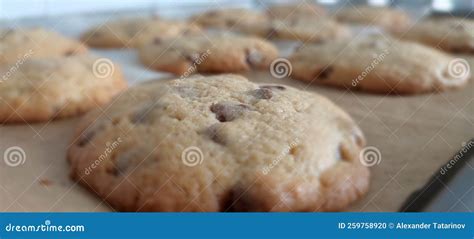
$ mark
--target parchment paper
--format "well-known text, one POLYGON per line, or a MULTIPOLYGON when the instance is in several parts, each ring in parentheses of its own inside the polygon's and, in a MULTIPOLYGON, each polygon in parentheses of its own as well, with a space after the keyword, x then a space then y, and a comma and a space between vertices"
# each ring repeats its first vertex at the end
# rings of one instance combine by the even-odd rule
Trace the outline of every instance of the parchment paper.
MULTIPOLYGON (((350 211, 396 211, 411 192, 422 186, 439 167, 444 164, 461 148, 462 144, 474 136, 474 83, 472 79, 468 86, 461 90, 442 93, 400 97, 395 95, 388 96, 368 94, 312 85, 289 79, 273 79, 267 71, 245 74, 251 80, 257 82, 268 82, 285 84, 324 95, 346 110, 360 126, 365 134, 369 145, 377 147, 381 153, 380 163, 371 167, 372 176, 370 190, 366 197, 349 208, 350 211)), ((24 164, 14 167, 7 166, 4 162, 0 162, 0 211, 108 211, 113 210, 104 202, 69 178, 69 167, 65 157, 78 117, 45 123, 26 125, 0 125, 0 153, 5 152, 9 147, 18 146, 24 150, 26 156, 24 164)), ((170 74, 159 74, 147 70, 138 63, 136 53, 132 50, 94 51, 122 64, 128 81, 132 84, 154 78, 170 77, 170 74)), ((64 32, 76 35, 84 28, 83 22, 71 18, 68 23, 63 22, 54 24, 63 26, 64 32)), ((470 63, 471 72, 474 67, 474 56, 465 57, 470 63)))

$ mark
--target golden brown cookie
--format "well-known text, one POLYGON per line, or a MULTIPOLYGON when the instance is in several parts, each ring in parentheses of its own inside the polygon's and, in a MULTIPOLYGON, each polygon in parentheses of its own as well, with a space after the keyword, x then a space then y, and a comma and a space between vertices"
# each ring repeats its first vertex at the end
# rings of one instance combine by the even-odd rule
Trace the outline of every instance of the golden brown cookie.
POLYGON ((84 45, 77 41, 63 36, 56 32, 46 30, 42 28, 18 28, 16 29, 6 29, 0 30, 0 66, 3 65, 19 63, 31 58, 57 57, 62 56, 66 56, 87 53, 87 49, 84 45))
POLYGON ((47 121, 53 119, 77 115, 108 102, 113 96, 126 87, 120 68, 107 59, 82 55, 77 56, 35 59, 30 59, 18 64, 14 64, 0 67, 0 111, 0 123, 47 121))
POLYGON ((368 25, 377 26, 382 28, 389 32, 395 33, 404 31, 410 27, 411 21, 410 17, 403 11, 391 8, 381 7, 376 7, 355 6, 339 10, 336 12, 335 16, 337 20, 345 23, 359 25, 368 25))
POLYGON ((474 54, 474 20, 455 18, 441 18, 439 19, 432 19, 424 20, 416 24, 407 31, 399 34, 402 39, 416 41, 448 52, 464 54, 474 54))
POLYGON ((84 33, 81 38, 83 42, 93 47, 106 48, 120 48, 137 47, 154 41, 172 37, 185 36, 196 34, 201 32, 201 29, 196 25, 184 22, 165 20, 156 17, 152 18, 135 18, 121 19, 107 22, 91 29, 84 33))
POLYGON ((223 29, 229 29, 235 28, 241 26, 245 26, 263 23, 269 19, 265 14, 255 11, 249 9, 237 8, 231 8, 229 9, 217 9, 198 14, 194 16, 190 19, 191 22, 196 23, 204 27, 218 28, 223 29))
POLYGON ((296 4, 290 4, 274 5, 269 7, 266 11, 267 15, 271 18, 279 19, 284 20, 288 20, 294 18, 309 18, 313 19, 323 17, 326 15, 326 10, 321 6, 312 3, 307 1, 301 1, 296 4))
POLYGON ((344 41, 330 42, 325 44, 301 46, 290 58, 293 78, 317 84, 321 84, 378 93, 387 93, 410 94, 426 92, 441 91, 461 87, 466 84, 470 76, 467 65, 462 72, 463 62, 444 53, 417 43, 401 41, 380 36, 367 36, 344 41))
POLYGON ((230 72, 247 71, 253 69, 261 69, 268 68, 270 64, 278 55, 278 50, 269 42, 259 38, 230 35, 219 35, 215 36, 192 36, 184 38, 171 39, 160 41, 156 41, 152 44, 144 46, 139 49, 139 55, 142 62, 154 70, 170 72, 179 75, 189 75, 196 72, 230 72))
POLYGON ((161 82, 153 82, 131 88, 105 109, 105 113, 99 110, 89 113, 80 123, 72 145, 68 152, 73 178, 91 189, 116 209, 124 211, 329 211, 342 210, 367 192, 369 183, 369 170, 359 161, 359 153, 366 142, 359 128, 345 112, 324 97, 281 85, 258 85, 236 75, 218 75, 207 77, 199 77, 161 82))

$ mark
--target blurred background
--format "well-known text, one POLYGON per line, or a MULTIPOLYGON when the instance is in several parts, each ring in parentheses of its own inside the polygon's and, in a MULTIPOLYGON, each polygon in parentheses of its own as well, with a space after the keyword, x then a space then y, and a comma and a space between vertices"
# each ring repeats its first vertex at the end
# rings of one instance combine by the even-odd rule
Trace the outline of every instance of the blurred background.
MULTIPOLYGON (((217 0, 181 0, 177 1, 171 0, 72 0, 0 0, 0 19, 10 19, 26 17, 56 16, 65 14, 92 13, 114 11, 147 10, 147 11, 158 12, 163 15, 168 13, 176 16, 176 10, 184 8, 188 12, 195 10, 198 11, 209 7, 209 5, 217 7, 222 6, 255 7, 261 7, 268 4, 297 2, 298 1, 280 0, 217 0)), ((391 5, 399 7, 409 11, 441 14, 452 13, 453 15, 464 16, 468 15, 474 7, 474 0, 315 0, 313 1, 330 8, 336 8, 345 4, 365 4, 381 6, 391 5)))
MULTIPOLYGON (((198 12, 203 12, 215 8, 226 8, 237 7, 263 9, 270 5, 292 3, 296 4, 300 1, 278 0, 145 0, 0 0, 0 29, 8 27, 40 26, 57 31, 67 36, 78 38, 81 33, 98 24, 111 19, 123 17, 122 15, 147 15, 158 14, 164 18, 184 18, 198 12)), ((322 5, 330 11, 334 11, 343 7, 353 5, 390 6, 407 11, 415 20, 428 15, 449 15, 474 18, 474 0, 305 0, 322 5)), ((466 167, 458 172, 456 178, 450 182, 448 190, 444 189, 424 210, 431 211, 466 211, 474 207, 474 197, 472 167, 466 167)), ((163 77, 163 73, 146 70, 139 62, 138 57, 133 49, 93 49, 93 53, 113 60, 123 65, 126 78, 131 79, 137 82, 163 77)), ((393 176, 386 174, 387 179, 389 184, 394 181, 393 176)), ((399 192, 403 190, 397 181, 394 189, 399 192)), ((445 95, 435 100, 442 102, 446 100, 445 95)), ((471 158, 468 165, 474 165, 474 158, 471 158)), ((449 142, 455 146, 459 144, 449 142)), ((422 153, 416 151, 416 155, 422 153)), ((393 189, 388 187, 387 191, 393 189)))

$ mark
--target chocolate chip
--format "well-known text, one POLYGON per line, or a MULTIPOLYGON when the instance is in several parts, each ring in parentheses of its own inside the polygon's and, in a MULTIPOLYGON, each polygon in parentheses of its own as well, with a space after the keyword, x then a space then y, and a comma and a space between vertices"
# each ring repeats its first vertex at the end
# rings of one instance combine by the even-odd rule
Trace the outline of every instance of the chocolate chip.
POLYGON ((64 54, 64 56, 70 56, 74 55, 75 51, 73 50, 68 50, 70 51, 66 51, 64 54))
POLYGON ((144 152, 147 152, 145 148, 136 147, 134 148, 130 148, 125 150, 115 149, 117 152, 113 154, 112 165, 108 168, 110 173, 116 176, 124 176, 131 171, 138 165, 144 168, 149 168, 156 164, 160 159, 157 155, 151 154, 148 155, 148 153, 144 154, 144 152))
POLYGON ((328 78, 333 71, 333 68, 329 66, 327 67, 323 69, 322 69, 317 73, 315 78, 319 80, 324 80, 328 78))
POLYGON ((339 149, 337 153, 339 159, 341 160, 348 161, 352 161, 352 154, 351 154, 349 149, 345 145, 341 144, 339 145, 339 149))
POLYGON ((262 61, 263 59, 263 55, 258 51, 254 49, 247 49, 246 52, 246 61, 249 66, 252 67, 258 66, 262 61))
POLYGON ((461 54, 462 52, 462 50, 458 48, 452 48, 451 47, 450 52, 456 54, 461 54))
MULTIPOLYGON (((453 47, 449 49, 448 50, 448 51, 454 54, 474 54, 474 48, 470 47, 472 48, 464 47, 465 48, 461 47, 453 47)), ((441 50, 443 49, 437 48, 441 50)))
POLYGON ((219 103, 211 105, 210 110, 214 113, 216 114, 216 119, 217 119, 221 122, 226 122, 234 120, 242 114, 249 109, 249 106, 243 104, 223 103, 219 103))
POLYGON ((269 88, 261 88, 253 91, 253 94, 256 98, 261 99, 271 99, 273 97, 273 93, 271 89, 269 88))
POLYGON ((234 190, 230 189, 230 190, 225 191, 219 201, 220 208, 219 209, 220 212, 230 212, 234 211, 233 208, 235 196, 234 195, 234 190))
POLYGON ((275 89, 282 90, 286 90, 286 87, 281 85, 261 85, 260 88, 275 89))
POLYGON ((101 124, 97 125, 99 126, 92 126, 84 131, 78 140, 78 146, 82 147, 90 143, 97 133, 97 132, 102 131, 105 127, 105 125, 101 124))
POLYGON ((246 212, 257 211, 258 203, 250 194, 248 191, 240 186, 234 186, 234 188, 225 193, 223 198, 222 198, 220 211, 227 212, 246 212))

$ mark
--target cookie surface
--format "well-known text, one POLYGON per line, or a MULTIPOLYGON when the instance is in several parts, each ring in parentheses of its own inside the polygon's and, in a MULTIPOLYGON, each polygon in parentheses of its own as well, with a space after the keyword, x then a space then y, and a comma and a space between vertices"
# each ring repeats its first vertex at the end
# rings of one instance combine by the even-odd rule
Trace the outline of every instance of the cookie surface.
POLYGON ((208 77, 198 76, 181 80, 153 82, 131 88, 123 94, 102 113, 98 110, 88 113, 80 123, 68 156, 72 169, 72 177, 91 189, 115 208, 124 211, 331 211, 344 209, 347 205, 363 196, 368 189, 370 171, 360 163, 359 153, 365 142, 363 135, 348 115, 324 97, 304 92, 282 85, 258 85, 236 75, 219 75, 208 77), (103 154, 108 147, 112 153, 103 154))
POLYGON ((291 5, 290 4, 282 5, 274 5, 269 7, 266 11, 267 15, 271 18, 279 19, 286 20, 284 19, 301 18, 309 18, 313 19, 322 17, 326 15, 326 11, 322 6, 316 5, 309 2, 301 1, 297 4, 291 5))
POLYGON ((229 8, 227 9, 221 9, 211 10, 197 15, 191 18, 190 21, 202 26, 207 27, 223 29, 230 29, 241 26, 246 26, 250 25, 259 24, 268 20, 268 17, 264 14, 250 9, 236 8, 229 8))
POLYGON ((144 46, 139 49, 139 55, 142 62, 154 70, 170 72, 179 75, 185 74, 188 75, 196 72, 232 72, 245 71, 253 69, 262 69, 267 68, 278 55, 278 50, 269 42, 259 38, 230 35, 218 35, 214 36, 192 36, 184 38, 172 39, 157 41, 152 44, 144 46))
POLYGON ((367 36, 344 41, 332 42, 325 44, 301 46, 289 59, 293 68, 292 78, 298 79, 312 83, 329 85, 378 93, 388 93, 409 94, 438 91, 461 87, 466 84, 469 78, 469 74, 459 74, 455 68, 456 59, 442 52, 416 43, 401 41, 380 36, 367 36))
POLYGON ((103 62, 103 58, 97 58, 85 55, 77 56, 37 59, 28 59, 20 65, 15 65, 4 66, 0 68, 0 105, 0 123, 47 121, 53 119, 77 115, 108 102, 111 97, 126 87, 119 67, 109 61, 103 62))
POLYGON ((42 28, 19 28, 17 29, 6 29, 0 30, 0 66, 3 65, 11 64, 31 58, 55 57, 82 54, 87 52, 87 48, 82 44, 75 40, 67 38, 56 32, 46 30, 42 28))
POLYGON ((184 22, 166 20, 151 17, 149 18, 131 18, 121 19, 104 23, 85 32, 81 37, 82 41, 89 45, 89 46, 103 48, 129 48, 138 47, 153 41, 156 39, 163 39, 173 37, 193 35, 201 32, 201 29, 196 25, 184 22))
POLYGON ((344 22, 350 24, 372 25, 380 27, 389 32, 395 33, 404 31, 410 27, 411 21, 410 17, 405 13, 399 10, 391 8, 379 7, 352 7, 344 9, 338 10, 335 16, 338 21, 344 22))
POLYGON ((442 18, 440 19, 430 19, 422 21, 416 24, 406 32, 399 34, 403 39, 408 40, 415 41, 446 51, 454 53, 474 54, 474 21, 472 20, 456 18, 442 18))

